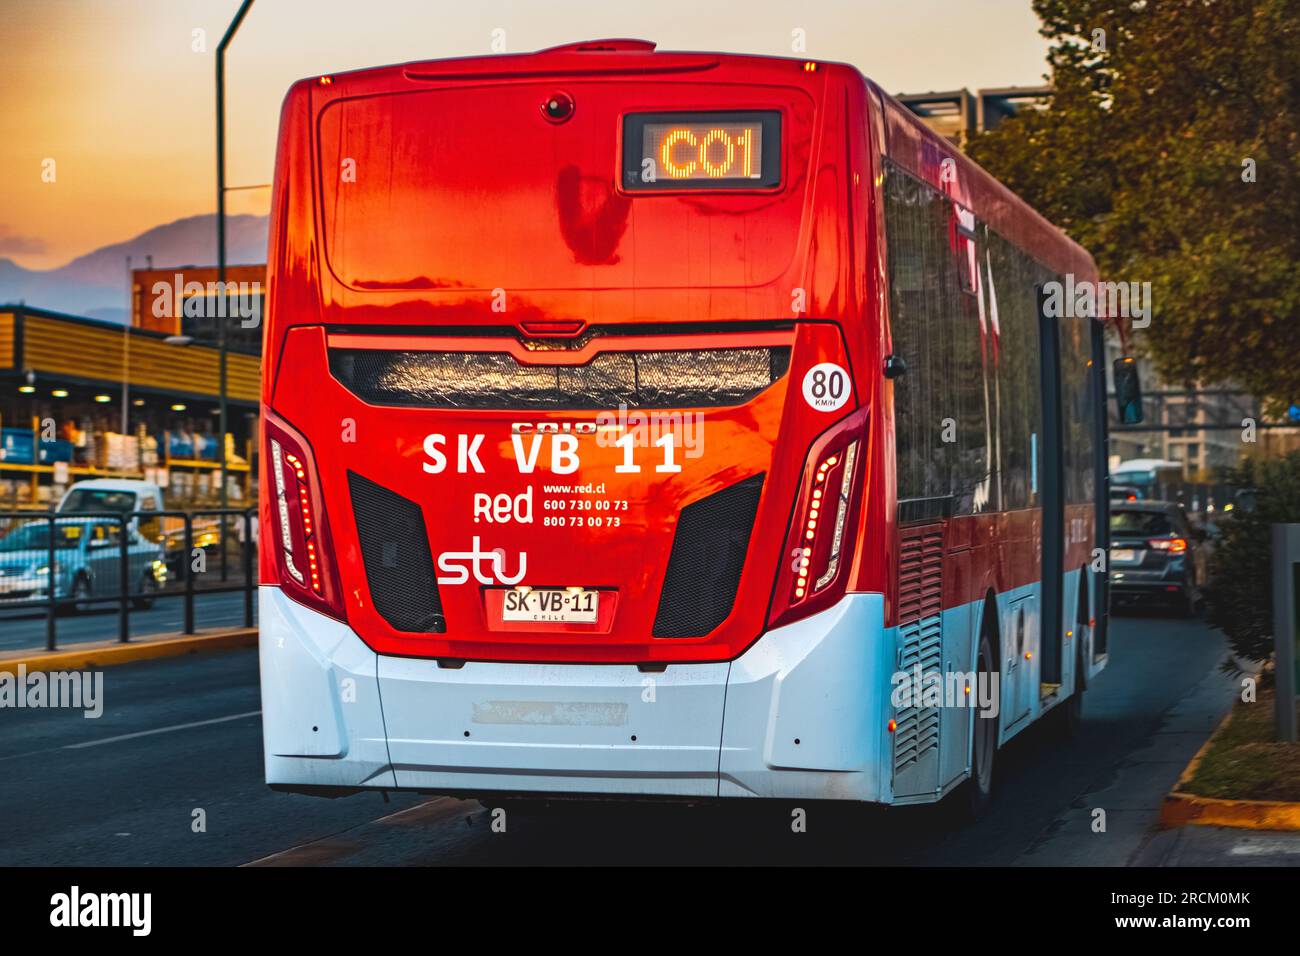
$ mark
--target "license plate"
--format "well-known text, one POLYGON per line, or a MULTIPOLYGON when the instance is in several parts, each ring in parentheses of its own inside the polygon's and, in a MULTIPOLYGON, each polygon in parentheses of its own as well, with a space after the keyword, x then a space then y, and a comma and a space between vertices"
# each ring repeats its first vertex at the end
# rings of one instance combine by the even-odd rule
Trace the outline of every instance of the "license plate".
POLYGON ((527 591, 511 590, 503 593, 502 620, 508 622, 557 623, 596 623, 598 619, 599 591, 576 589, 532 589, 527 591))
POLYGON ((1111 553, 1111 558, 1113 563, 1121 564, 1126 563, 1135 563, 1138 559, 1135 549, 1113 549, 1111 553))

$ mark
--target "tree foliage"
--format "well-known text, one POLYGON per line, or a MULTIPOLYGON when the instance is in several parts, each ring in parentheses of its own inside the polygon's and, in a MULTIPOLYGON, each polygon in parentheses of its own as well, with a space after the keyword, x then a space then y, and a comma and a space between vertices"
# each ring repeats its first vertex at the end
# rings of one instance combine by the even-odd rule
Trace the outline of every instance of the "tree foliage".
POLYGON ((1300 451, 1279 459, 1247 458, 1227 480, 1236 487, 1257 489, 1255 508, 1250 511, 1236 508, 1222 524, 1223 535, 1216 544, 1210 563, 1210 583, 1205 590, 1208 623, 1225 631, 1232 652, 1239 658, 1258 662, 1267 660, 1273 651, 1271 525, 1275 523, 1300 523, 1300 451))
POLYGON ((969 154, 1094 254, 1103 280, 1152 282, 1152 325, 1134 334, 1135 347, 1149 356, 1166 381, 1241 385, 1263 400, 1273 413, 1300 399, 1300 60, 1300 0, 1033 0, 1047 38, 1054 96, 1049 110, 1022 113, 968 143, 969 154))

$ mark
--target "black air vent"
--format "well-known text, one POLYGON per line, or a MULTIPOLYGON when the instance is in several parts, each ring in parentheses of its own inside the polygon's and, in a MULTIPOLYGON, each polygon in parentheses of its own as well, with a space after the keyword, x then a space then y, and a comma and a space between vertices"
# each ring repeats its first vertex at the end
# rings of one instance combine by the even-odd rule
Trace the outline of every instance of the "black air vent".
POLYGON ((756 514, 764 477, 761 473, 685 507, 680 514, 653 630, 655 637, 694 637, 707 635, 726 619, 733 606, 756 514))
POLYGON ((353 509, 372 602, 382 617, 398 632, 442 633, 446 630, 424 518, 418 504, 349 470, 348 475, 353 509))
POLYGON ((330 370, 337 380, 366 403, 385 406, 514 410, 641 408, 723 407, 747 403, 787 373, 790 351, 789 346, 704 349, 617 351, 601 352, 585 365, 522 365, 506 352, 431 352, 396 350, 332 349, 329 354, 330 370))

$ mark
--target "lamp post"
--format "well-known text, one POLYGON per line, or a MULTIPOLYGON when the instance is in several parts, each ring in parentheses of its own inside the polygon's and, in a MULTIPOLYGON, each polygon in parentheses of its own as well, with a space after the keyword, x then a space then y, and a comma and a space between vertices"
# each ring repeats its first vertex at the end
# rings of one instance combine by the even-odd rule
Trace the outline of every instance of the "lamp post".
POLYGON ((127 295, 127 313, 124 324, 123 363, 121 401, 121 431, 124 437, 129 433, 128 400, 129 396, 129 367, 130 333, 133 322, 133 280, 131 268, 132 258, 129 254, 126 259, 127 295))
MULTIPOLYGON (((227 48, 252 5, 253 0, 244 0, 217 47, 216 56, 216 139, 217 161, 217 231, 218 287, 224 297, 226 292, 225 213, 225 137, 224 56, 227 48)), ((219 380, 219 403, 218 452, 220 464, 220 504, 223 509, 228 507, 226 435, 228 425, 227 390, 228 386, 226 316, 218 316, 219 380)))

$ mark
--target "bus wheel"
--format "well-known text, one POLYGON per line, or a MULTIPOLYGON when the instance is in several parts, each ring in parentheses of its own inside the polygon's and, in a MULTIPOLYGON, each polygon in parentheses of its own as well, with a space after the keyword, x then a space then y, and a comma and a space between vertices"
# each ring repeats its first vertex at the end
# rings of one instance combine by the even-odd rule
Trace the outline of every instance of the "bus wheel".
MULTIPOLYGON (((997 749, 998 721, 996 715, 984 716, 978 708, 974 716, 971 775, 969 780, 963 785, 959 799, 963 817, 970 823, 983 817, 991 802, 992 797, 994 762, 997 749)), ((977 661, 978 675, 985 681, 990 680, 982 675, 996 673, 991 639, 986 631, 980 638, 977 661)), ((997 683, 991 682, 987 685, 997 687, 997 683)))

